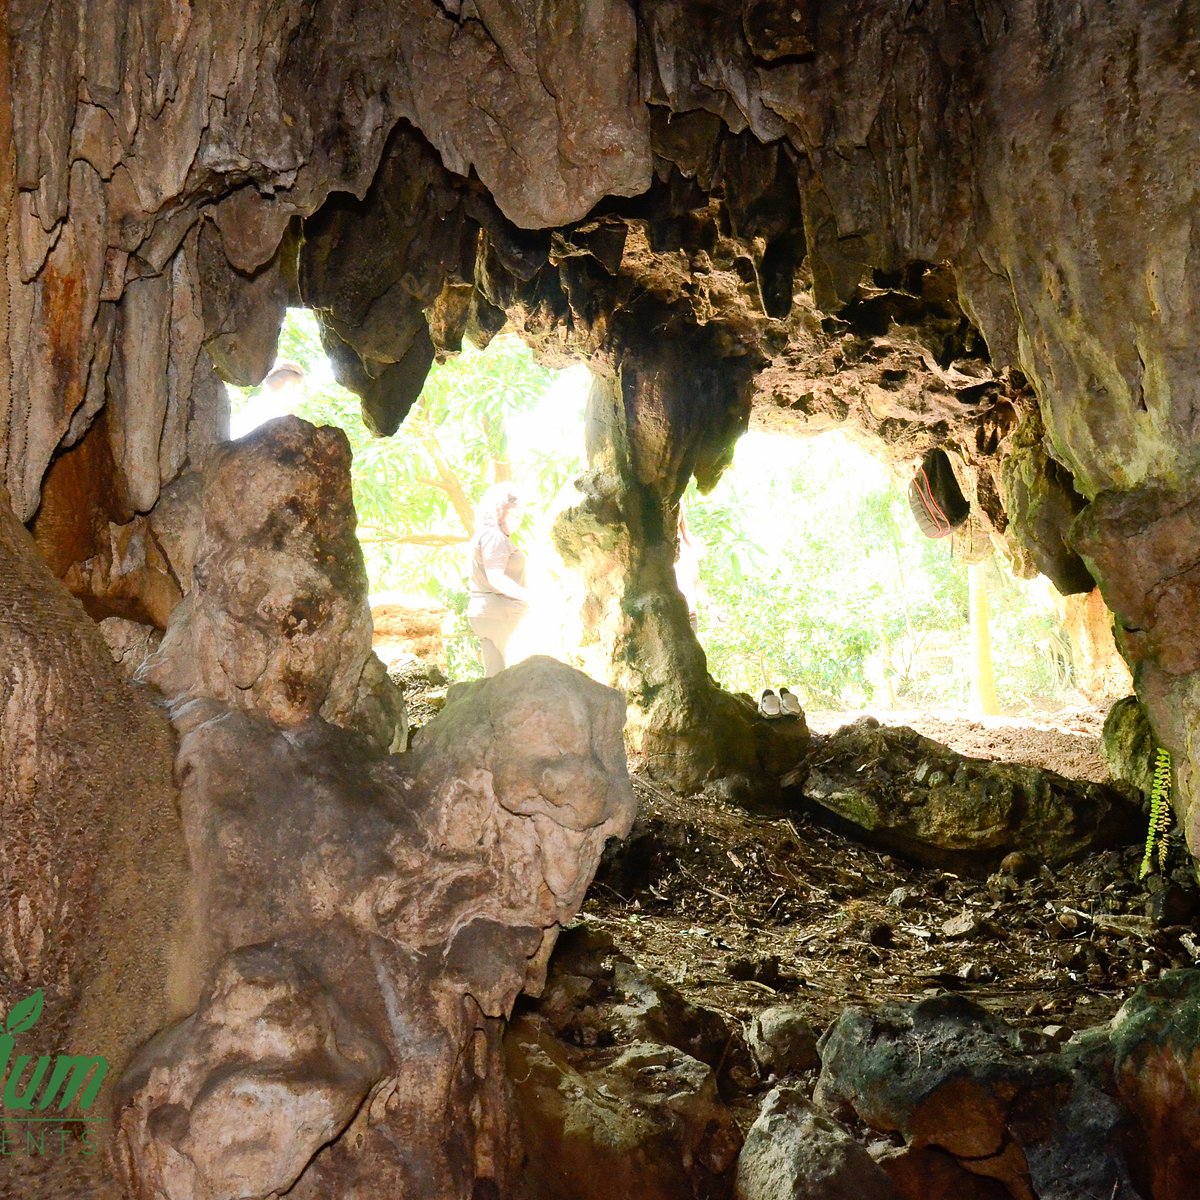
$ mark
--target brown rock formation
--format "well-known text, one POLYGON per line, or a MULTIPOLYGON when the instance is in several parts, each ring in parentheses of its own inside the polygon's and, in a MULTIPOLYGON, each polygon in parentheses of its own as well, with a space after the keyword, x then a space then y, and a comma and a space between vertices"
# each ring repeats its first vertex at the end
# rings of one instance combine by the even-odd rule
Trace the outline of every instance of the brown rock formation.
POLYGON ((621 737, 625 709, 619 695, 548 659, 534 659, 484 684, 460 688, 408 756, 389 756, 390 710, 362 687, 371 636, 362 565, 354 535, 345 436, 287 417, 216 453, 203 475, 194 589, 174 613, 161 646, 143 672, 168 694, 180 745, 176 768, 189 858, 191 931, 180 959, 180 986, 193 1015, 157 1036, 133 1059, 118 1089, 119 1168, 130 1195, 140 1198, 379 1194, 466 1198, 483 1179, 506 1194, 514 1149, 500 1046, 502 1026, 519 992, 538 992, 559 927, 577 911, 607 838, 626 832, 634 814, 621 737))
POLYGON ((202 477, 198 504, 201 525, 191 569, 192 590, 173 614, 158 654, 145 666, 144 677, 172 699, 200 696, 221 700, 290 728, 316 716, 362 732, 383 749, 402 748, 407 738, 402 699, 371 649, 371 626, 363 555, 355 537, 349 473, 350 451, 344 434, 333 428, 316 429, 298 418, 284 417, 215 452, 202 477))
POLYGON ((499 1040, 504 1020, 521 990, 538 991, 559 927, 576 912, 606 839, 628 829, 634 803, 624 772, 621 699, 556 662, 534 659, 484 684, 463 690, 423 734, 412 757, 380 757, 353 735, 315 719, 285 731, 212 700, 181 700, 176 707, 183 816, 193 870, 190 897, 196 932, 187 952, 195 1014, 151 1042, 133 1062, 119 1090, 122 1171, 131 1195, 142 1197, 243 1195, 261 1197, 294 1184, 298 1197, 387 1192, 398 1196, 467 1197, 480 1179, 492 1179, 505 1195, 514 1150, 499 1040))
MULTIPOLYGON (((95 624, 59 586, 5 504, 0 502, 0 817, 0 1004, 5 1012, 41 987, 45 1002, 39 1022, 17 1042, 19 1056, 69 1050, 121 1063, 141 1041, 184 1010, 170 980, 187 861, 172 776, 175 745, 167 720, 116 669, 95 624)), ((0 1164, 0 1197, 104 1195, 103 1126, 98 1126, 89 1156, 72 1136, 64 1153, 42 1158, 15 1152, 0 1164)), ((4 1126, 21 1142, 26 1128, 4 1126)))

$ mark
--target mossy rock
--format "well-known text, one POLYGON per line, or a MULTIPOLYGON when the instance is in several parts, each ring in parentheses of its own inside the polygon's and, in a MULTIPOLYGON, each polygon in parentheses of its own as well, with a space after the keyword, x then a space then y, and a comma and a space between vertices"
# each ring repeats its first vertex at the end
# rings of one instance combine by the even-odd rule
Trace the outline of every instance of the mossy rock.
POLYGON ((1116 702, 1106 718, 1103 733, 1104 750, 1113 779, 1132 785, 1148 798, 1151 791, 1157 742, 1145 711, 1136 696, 1128 696, 1116 702))

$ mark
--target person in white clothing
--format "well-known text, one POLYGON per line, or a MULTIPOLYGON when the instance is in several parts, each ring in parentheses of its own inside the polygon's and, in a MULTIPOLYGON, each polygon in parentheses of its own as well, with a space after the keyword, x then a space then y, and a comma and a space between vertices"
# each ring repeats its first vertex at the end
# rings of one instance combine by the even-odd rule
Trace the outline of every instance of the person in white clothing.
POLYGON ((700 576, 700 561, 704 553, 704 544, 689 528, 681 506, 678 517, 678 547, 675 562, 675 572, 677 585, 688 606, 690 626, 694 632, 698 630, 697 609, 701 587, 700 576))
POLYGON ((502 482, 488 489, 477 508, 475 533, 469 545, 469 598, 467 614, 470 627, 479 639, 485 676, 492 677, 505 667, 508 642, 529 609, 529 592, 525 585, 526 557, 512 542, 511 534, 520 516, 520 499, 512 484, 502 482))

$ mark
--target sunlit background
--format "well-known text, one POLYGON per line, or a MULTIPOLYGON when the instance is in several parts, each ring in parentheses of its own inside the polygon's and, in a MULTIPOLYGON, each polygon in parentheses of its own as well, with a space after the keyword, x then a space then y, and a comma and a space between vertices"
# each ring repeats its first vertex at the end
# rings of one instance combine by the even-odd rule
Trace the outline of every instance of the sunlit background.
MULTIPOLYGON (((715 680, 737 692, 788 683, 810 709, 907 708, 965 711, 969 695, 968 569, 951 555, 948 543, 924 538, 910 514, 902 480, 848 437, 835 433, 805 438, 750 432, 739 441, 733 466, 708 497, 691 487, 683 502, 693 537, 702 544, 699 636, 715 680)), ((442 615, 448 676, 468 679, 481 673, 475 642, 466 625, 466 557, 474 505, 492 481, 512 478, 528 503, 516 540, 530 557, 530 578, 539 599, 523 647, 570 657, 571 606, 579 602, 553 551, 548 525, 573 496, 572 482, 584 468, 583 415, 591 376, 584 365, 553 372, 537 365, 524 342, 506 335, 434 367, 422 394, 395 438, 374 438, 362 423, 358 399, 335 382, 311 313, 291 310, 280 340, 280 356, 302 366, 305 379, 279 393, 260 388, 233 391, 235 437, 286 411, 346 430, 354 453, 354 493, 372 595, 442 615)), ((982 571, 991 609, 989 625, 998 704, 1012 715, 1053 709, 1077 701, 1061 614, 1045 581, 1022 582, 995 555, 982 571)))

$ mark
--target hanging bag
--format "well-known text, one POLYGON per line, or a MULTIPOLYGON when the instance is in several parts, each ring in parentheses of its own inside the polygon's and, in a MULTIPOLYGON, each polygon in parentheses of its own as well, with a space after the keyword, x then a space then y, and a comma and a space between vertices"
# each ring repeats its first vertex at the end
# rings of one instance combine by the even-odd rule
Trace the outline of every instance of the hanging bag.
POLYGON ((970 507, 959 487, 946 452, 935 448, 926 454, 908 490, 909 503, 916 521, 927 537, 936 539, 948 536, 968 518, 970 507))

